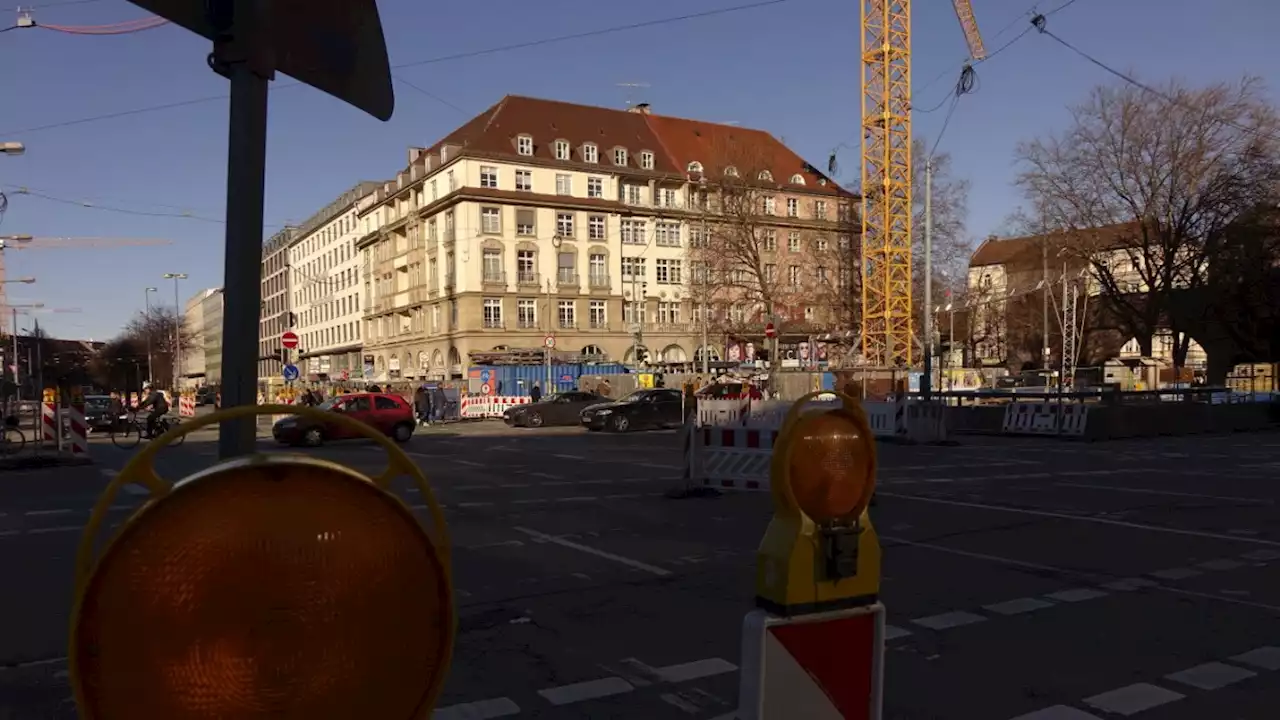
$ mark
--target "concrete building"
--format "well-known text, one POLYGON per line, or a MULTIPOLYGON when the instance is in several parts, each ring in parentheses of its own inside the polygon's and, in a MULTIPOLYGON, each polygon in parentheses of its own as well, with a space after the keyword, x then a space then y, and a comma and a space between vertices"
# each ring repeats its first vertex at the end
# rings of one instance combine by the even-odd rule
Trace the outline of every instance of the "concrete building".
MULTIPOLYGON (((740 174, 733 157, 751 155, 750 182, 771 194, 760 206, 761 222, 775 236, 769 254, 801 256, 812 237, 837 230, 838 205, 851 197, 776 139, 761 131, 655 115, 644 105, 625 111, 509 95, 429 148, 411 149, 408 167, 376 193, 361 214, 365 321, 364 352, 374 380, 463 377, 470 353, 541 347, 546 336, 554 335, 557 352, 629 362, 636 357, 679 362, 702 356, 701 321, 708 322, 714 310, 692 301, 690 247, 706 247, 707 180, 740 174)), ((716 307, 714 313, 743 321, 755 318, 762 333, 761 308, 716 307)), ((706 349, 712 358, 723 357, 723 333, 716 331, 706 349)))
POLYGON ((371 201, 370 196, 380 187, 380 183, 363 182, 348 190, 298 228, 289 244, 287 259, 290 277, 291 309, 297 322, 293 329, 299 335, 300 345, 295 357, 303 378, 315 381, 341 380, 362 375, 361 350, 363 327, 361 264, 356 242, 360 236, 357 214, 361 203, 371 201))
POLYGON ((197 387, 207 383, 207 359, 205 343, 206 321, 205 315, 206 301, 209 296, 220 292, 218 288, 202 290, 194 295, 185 303, 184 312, 183 332, 191 344, 183 353, 182 364, 184 387, 197 387))
POLYGON ((283 366, 279 358, 282 334, 293 326, 290 302, 290 279, 288 269, 288 248, 296 232, 296 227, 289 226, 270 237, 264 244, 262 254, 261 293, 261 306, 259 332, 259 353, 258 374, 259 384, 283 384, 282 372, 283 366))
POLYGON ((223 288, 215 288, 208 291, 202 301, 203 332, 201 345, 204 353, 205 384, 216 386, 222 383, 222 352, 224 297, 223 288))

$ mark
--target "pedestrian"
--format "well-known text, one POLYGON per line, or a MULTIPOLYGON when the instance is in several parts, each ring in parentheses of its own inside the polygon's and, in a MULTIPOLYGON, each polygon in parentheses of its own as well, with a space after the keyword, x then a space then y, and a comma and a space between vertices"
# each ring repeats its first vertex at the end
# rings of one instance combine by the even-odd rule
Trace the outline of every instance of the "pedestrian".
POLYGON ((450 403, 444 388, 443 384, 437 384, 431 393, 433 414, 436 422, 444 422, 446 418, 446 412, 450 403))
POLYGON ((414 397, 414 403, 420 426, 430 426, 432 418, 432 394, 424 382, 416 391, 414 397))
POLYGON ((535 382, 530 391, 530 397, 531 403, 538 403, 542 397, 542 391, 539 384, 535 382))
POLYGON ((603 378, 598 378, 598 382, 596 392, 601 396, 606 398, 610 397, 611 389, 609 381, 603 378))

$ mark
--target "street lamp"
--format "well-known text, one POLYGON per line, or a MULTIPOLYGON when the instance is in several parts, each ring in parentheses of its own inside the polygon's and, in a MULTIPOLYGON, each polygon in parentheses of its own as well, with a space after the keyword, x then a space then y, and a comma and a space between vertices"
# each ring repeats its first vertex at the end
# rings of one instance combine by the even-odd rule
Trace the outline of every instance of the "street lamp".
POLYGON ((19 156, 25 154, 25 146, 23 143, 15 141, 7 141, 5 142, 0 142, 0 154, 12 156, 19 156))
POLYGON ((165 279, 172 279, 174 283, 175 313, 175 331, 174 362, 173 392, 177 393, 181 371, 181 358, 180 354, 181 340, 181 325, 184 319, 184 314, 181 307, 179 297, 179 281, 189 278, 186 273, 166 273, 161 276, 165 279))
POLYGON ((21 401, 21 395, 19 377, 19 344, 18 340, 19 334, 19 327, 17 318, 19 310, 36 309, 44 308, 44 303, 32 303, 34 304, 16 305, 11 305, 14 332, 12 336, 13 366, 13 378, 15 389, 15 399, 21 401))
POLYGON ((145 311, 145 318, 144 322, 147 358, 147 365, 146 374, 148 380, 152 380, 152 370, 153 364, 151 331, 153 327, 151 322, 150 295, 159 291, 157 287, 146 287, 144 295, 145 311))

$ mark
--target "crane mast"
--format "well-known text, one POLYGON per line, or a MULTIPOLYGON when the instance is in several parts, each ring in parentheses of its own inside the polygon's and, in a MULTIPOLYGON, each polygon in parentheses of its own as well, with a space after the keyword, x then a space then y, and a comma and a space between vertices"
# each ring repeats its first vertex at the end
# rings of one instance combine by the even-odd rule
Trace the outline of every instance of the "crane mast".
MULTIPOLYGON (((911 366, 913 358, 913 173, 911 112, 911 0, 860 0, 861 40, 861 132, 862 314, 861 339, 863 362, 878 367, 911 366)), ((986 52, 969 0, 951 0, 973 61, 985 59, 986 52)))

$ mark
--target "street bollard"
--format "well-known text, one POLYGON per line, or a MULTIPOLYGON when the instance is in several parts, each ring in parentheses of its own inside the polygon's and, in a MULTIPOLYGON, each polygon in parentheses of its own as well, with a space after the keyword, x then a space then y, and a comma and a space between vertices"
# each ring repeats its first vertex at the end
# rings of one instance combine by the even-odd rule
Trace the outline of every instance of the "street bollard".
POLYGON ((804 405, 822 393, 812 393, 798 400, 786 417, 776 443, 771 465, 771 489, 775 510, 757 554, 756 606, 744 619, 738 720, 794 720, 798 718, 846 718, 852 720, 881 719, 884 660, 884 607, 878 600, 881 570, 881 549, 867 510, 875 488, 876 442, 859 401, 846 394, 836 393, 843 406, 836 410, 806 411, 804 405))

